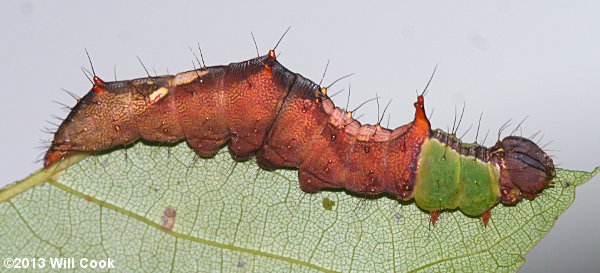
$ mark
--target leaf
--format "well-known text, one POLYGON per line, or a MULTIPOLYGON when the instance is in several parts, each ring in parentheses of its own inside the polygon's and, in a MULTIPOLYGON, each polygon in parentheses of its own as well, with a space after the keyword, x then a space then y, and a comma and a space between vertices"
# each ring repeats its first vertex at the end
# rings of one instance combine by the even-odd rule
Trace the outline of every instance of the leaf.
MULTIPOLYGON (((254 161, 234 162, 224 148, 214 159, 197 159, 184 142, 169 148, 138 144, 131 148, 91 157, 76 163, 86 155, 69 158, 54 171, 41 171, 0 191, 0 252, 2 257, 67 257, 95 259, 113 259, 117 271, 163 272, 252 271, 298 272, 303 271, 345 272, 392 272, 457 272, 474 271, 515 272, 524 261, 523 256, 550 230, 557 218, 574 200, 575 188, 600 172, 600 167, 591 172, 558 170, 557 184, 532 201, 524 201, 515 206, 496 206, 492 211, 492 218, 487 228, 483 227, 479 219, 470 218, 459 212, 443 213, 434 228, 429 223, 429 216, 410 202, 401 204, 389 197, 369 198, 357 197, 341 191, 306 194, 299 189, 296 170, 265 171, 257 167, 254 161), (175 221, 171 231, 166 220, 175 221)), ((47 263, 45 270, 52 270, 47 263)))

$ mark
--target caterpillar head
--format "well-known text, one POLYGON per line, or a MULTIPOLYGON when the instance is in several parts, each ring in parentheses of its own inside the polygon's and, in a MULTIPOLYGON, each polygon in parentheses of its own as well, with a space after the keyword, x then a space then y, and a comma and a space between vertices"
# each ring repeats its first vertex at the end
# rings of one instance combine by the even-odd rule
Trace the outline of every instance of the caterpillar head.
POLYGON ((532 199, 536 197, 538 193, 548 186, 556 175, 554 164, 552 160, 537 144, 526 138, 514 136, 509 136, 496 143, 496 145, 490 148, 491 155, 500 167, 500 196, 503 203, 511 204, 517 202, 523 197, 528 199, 532 199))

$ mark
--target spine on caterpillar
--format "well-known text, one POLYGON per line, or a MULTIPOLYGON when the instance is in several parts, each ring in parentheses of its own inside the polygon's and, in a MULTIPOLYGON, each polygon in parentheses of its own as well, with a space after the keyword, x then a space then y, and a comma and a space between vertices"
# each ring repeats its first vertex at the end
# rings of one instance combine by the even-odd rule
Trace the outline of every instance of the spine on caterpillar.
POLYGON ((300 187, 307 192, 316 192, 323 189, 342 188, 352 192, 371 195, 387 193, 402 200, 415 199, 418 206, 427 211, 438 211, 458 208, 468 215, 479 216, 500 201, 511 204, 525 198, 533 199, 555 175, 553 162, 534 142, 518 137, 507 137, 490 148, 474 145, 465 145, 452 136, 437 130, 433 131, 426 116, 423 96, 419 96, 414 104, 415 114, 413 121, 391 131, 378 125, 364 125, 352 118, 352 114, 334 106, 327 94, 327 89, 282 66, 276 59, 275 51, 271 50, 267 55, 239 63, 203 68, 173 75, 112 82, 105 82, 94 75, 94 87, 75 106, 56 132, 51 146, 45 155, 44 167, 48 168, 70 154, 80 152, 96 152, 133 143, 139 140, 164 143, 172 143, 184 140, 202 158, 212 157, 226 143, 235 160, 243 160, 255 156, 259 165, 267 169, 286 167, 298 168, 300 187))

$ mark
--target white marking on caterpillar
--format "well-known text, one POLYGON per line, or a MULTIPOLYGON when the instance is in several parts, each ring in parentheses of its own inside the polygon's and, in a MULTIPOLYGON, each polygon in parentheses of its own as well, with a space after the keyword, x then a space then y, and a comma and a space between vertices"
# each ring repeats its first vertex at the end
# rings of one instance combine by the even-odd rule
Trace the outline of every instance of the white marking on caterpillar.
POLYGON ((148 97, 148 102, 149 104, 153 104, 157 102, 161 99, 165 97, 169 92, 169 89, 164 87, 162 87, 152 92, 148 97))
POLYGON ((193 81, 199 77, 208 74, 208 70, 194 70, 196 71, 191 71, 179 73, 175 75, 175 79, 173 81, 173 86, 177 86, 189 83, 193 81))

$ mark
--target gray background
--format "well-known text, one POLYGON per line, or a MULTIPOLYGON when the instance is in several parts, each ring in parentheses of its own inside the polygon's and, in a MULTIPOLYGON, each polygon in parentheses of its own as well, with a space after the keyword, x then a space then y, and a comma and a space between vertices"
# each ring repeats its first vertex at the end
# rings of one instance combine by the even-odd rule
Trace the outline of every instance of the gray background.
MULTIPOLYGON (((250 58, 256 55, 250 32, 254 32, 262 55, 271 48, 288 25, 293 27, 277 50, 283 52, 279 59, 288 68, 318 82, 327 60, 331 60, 325 84, 353 71, 356 75, 334 86, 333 91, 352 85, 350 109, 379 93, 383 103, 392 98, 390 127, 396 127, 411 120, 416 90, 423 87, 436 63, 439 68, 426 99, 428 110, 435 109, 431 125, 445 129, 452 126, 454 108, 467 104, 461 133, 483 113, 482 131, 491 130, 486 145, 495 141, 498 128, 511 117, 517 122, 529 115, 521 134, 528 136, 539 130, 545 135, 543 143, 553 141, 548 146, 560 167, 589 170, 600 163, 600 129, 598 125, 600 97, 600 4, 596 1, 529 1, 525 3, 502 0, 485 2, 465 1, 441 2, 423 1, 388 3, 297 1, 293 3, 259 1, 250 3, 149 2, 127 3, 120 1, 1 1, 0 6, 0 25, 1 141, 0 171, 3 184, 21 179, 42 166, 36 159, 43 150, 34 148, 50 136, 40 131, 53 114, 63 117, 67 114, 52 99, 71 105, 75 103, 60 87, 82 96, 91 86, 79 68, 88 64, 83 48, 90 50, 98 74, 111 81, 115 65, 119 79, 146 76, 135 56, 140 56, 147 66, 161 74, 192 69, 192 57, 187 47, 201 42, 207 65, 225 64, 250 58)), ((600 267, 600 221, 598 217, 600 182, 598 177, 578 190, 576 202, 560 219, 547 237, 529 255, 521 272, 597 272, 600 267)), ((371 103, 357 111, 363 122, 374 123, 377 114, 376 103, 371 103)), ((339 105, 345 105, 347 95, 343 93, 333 99, 339 105)), ((474 128, 465 137, 468 141, 474 138, 474 128)))

